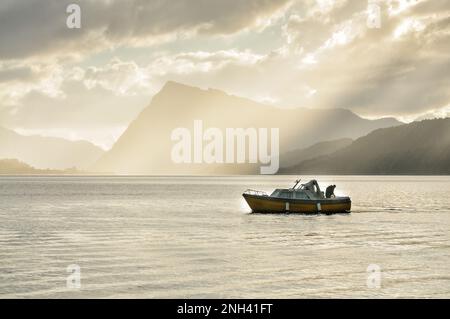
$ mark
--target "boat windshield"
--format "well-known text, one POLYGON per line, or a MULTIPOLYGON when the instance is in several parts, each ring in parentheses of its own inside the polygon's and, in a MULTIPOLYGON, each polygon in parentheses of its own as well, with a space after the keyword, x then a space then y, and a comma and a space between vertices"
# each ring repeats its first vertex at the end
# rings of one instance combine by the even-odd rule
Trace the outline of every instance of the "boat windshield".
POLYGON ((311 197, 303 190, 297 189, 293 191, 292 190, 282 189, 275 189, 277 190, 273 191, 270 197, 282 198, 289 199, 310 199, 311 197))
POLYGON ((270 196, 272 197, 283 198, 292 198, 292 192, 288 190, 284 189, 275 189, 270 196))

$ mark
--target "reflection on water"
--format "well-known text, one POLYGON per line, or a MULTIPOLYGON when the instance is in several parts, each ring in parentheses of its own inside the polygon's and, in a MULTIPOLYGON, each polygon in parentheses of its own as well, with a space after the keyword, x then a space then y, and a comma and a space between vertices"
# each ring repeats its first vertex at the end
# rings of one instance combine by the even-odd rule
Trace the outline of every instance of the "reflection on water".
POLYGON ((240 194, 248 187, 269 191, 276 187, 289 187, 296 177, 256 176, 252 177, 195 178, 132 177, 0 177, 0 297, 86 298, 97 297, 151 298, 266 297, 450 297, 450 177, 364 177, 358 176, 320 177, 321 186, 337 184, 337 195, 348 194, 352 199, 352 215, 252 215, 240 194), (81 289, 70 289, 66 287, 67 267, 74 264, 81 267, 81 289), (381 289, 367 287, 367 267, 372 264, 381 267, 381 289))

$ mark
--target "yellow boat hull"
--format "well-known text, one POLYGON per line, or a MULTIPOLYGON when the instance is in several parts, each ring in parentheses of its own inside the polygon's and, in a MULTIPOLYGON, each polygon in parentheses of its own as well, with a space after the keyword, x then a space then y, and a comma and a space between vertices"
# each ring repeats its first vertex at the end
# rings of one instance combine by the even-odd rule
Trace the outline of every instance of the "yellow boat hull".
POLYGON ((253 212, 258 213, 327 213, 348 213, 351 209, 351 201, 349 197, 340 197, 327 199, 309 200, 285 199, 266 196, 247 194, 243 194, 243 196, 253 212))

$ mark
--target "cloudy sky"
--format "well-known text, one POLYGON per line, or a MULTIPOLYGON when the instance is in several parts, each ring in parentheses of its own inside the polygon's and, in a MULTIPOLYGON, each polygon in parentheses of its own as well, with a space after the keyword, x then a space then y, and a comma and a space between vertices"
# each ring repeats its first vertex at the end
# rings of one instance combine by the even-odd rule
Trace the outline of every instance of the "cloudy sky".
POLYGON ((83 0, 75 1, 53 0, 1 0, 0 8, 0 124, 25 134, 37 134, 89 140, 106 149, 148 103, 168 79, 204 88, 211 87, 280 107, 347 108, 364 117, 373 118, 392 116, 408 121, 418 118, 450 114, 450 2, 446 0, 280 0, 83 0), (81 9, 81 29, 67 28, 67 5, 77 3, 81 9))

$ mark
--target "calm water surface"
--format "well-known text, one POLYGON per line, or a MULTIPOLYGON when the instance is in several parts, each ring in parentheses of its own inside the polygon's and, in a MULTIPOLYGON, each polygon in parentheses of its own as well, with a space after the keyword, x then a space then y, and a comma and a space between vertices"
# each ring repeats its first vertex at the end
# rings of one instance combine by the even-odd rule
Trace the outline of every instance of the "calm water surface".
POLYGON ((0 297, 47 298, 212 298, 244 297, 251 298, 380 297, 450 297, 450 177, 368 177, 354 176, 320 177, 320 185, 337 184, 337 193, 350 195, 353 202, 352 213, 348 215, 267 215, 251 214, 241 196, 246 187, 269 191, 277 187, 290 187, 296 176, 270 177, 256 176, 252 177, 189 178, 173 177, 0 177, 0 297), (73 263, 81 267, 81 289, 67 288, 67 267, 73 263), (367 267, 374 264, 381 268, 381 288, 369 288, 367 267))

